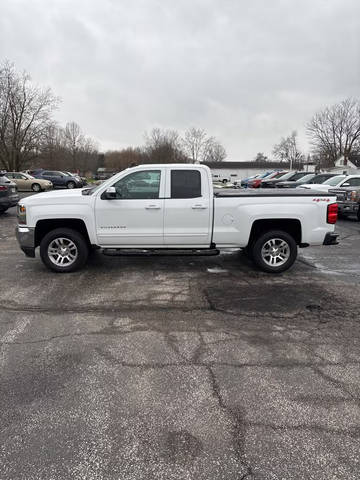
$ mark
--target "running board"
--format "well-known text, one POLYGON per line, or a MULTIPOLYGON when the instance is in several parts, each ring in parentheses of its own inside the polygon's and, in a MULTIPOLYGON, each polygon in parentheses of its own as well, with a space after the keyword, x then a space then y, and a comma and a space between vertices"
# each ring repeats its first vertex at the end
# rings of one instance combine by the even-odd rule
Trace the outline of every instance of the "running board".
POLYGON ((107 256, 214 256, 219 254, 221 252, 219 250, 214 248, 210 249, 123 249, 107 248, 102 250, 102 253, 107 256))

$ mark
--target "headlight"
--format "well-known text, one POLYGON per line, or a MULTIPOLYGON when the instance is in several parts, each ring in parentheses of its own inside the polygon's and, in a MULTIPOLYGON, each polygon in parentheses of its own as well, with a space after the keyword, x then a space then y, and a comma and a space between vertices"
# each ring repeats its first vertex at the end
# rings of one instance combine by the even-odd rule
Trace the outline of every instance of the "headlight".
POLYGON ((26 225, 26 208, 24 205, 18 204, 17 209, 18 224, 26 225))

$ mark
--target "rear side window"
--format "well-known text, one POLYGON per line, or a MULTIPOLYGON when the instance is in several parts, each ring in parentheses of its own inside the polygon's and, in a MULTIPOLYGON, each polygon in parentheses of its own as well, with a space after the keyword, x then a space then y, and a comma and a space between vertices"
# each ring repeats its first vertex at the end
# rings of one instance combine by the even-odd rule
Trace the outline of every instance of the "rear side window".
POLYGON ((200 171, 196 170, 171 170, 171 198, 190 198, 201 197, 201 176, 200 171))

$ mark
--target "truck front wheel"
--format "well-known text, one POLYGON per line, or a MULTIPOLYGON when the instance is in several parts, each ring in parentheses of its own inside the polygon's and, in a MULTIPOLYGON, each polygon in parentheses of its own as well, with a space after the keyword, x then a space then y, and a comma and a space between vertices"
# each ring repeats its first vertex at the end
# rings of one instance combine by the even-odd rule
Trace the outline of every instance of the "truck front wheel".
POLYGON ((48 268, 56 272, 68 273, 79 269, 83 267, 87 260, 89 251, 87 243, 82 235, 75 230, 66 228, 58 228, 46 234, 41 241, 40 246, 40 255, 43 262, 48 268))
POLYGON ((293 237, 285 231, 277 230, 273 230, 261 234, 252 245, 252 255, 254 263, 261 269, 266 272, 273 273, 279 273, 291 268, 297 257, 297 245, 293 237))

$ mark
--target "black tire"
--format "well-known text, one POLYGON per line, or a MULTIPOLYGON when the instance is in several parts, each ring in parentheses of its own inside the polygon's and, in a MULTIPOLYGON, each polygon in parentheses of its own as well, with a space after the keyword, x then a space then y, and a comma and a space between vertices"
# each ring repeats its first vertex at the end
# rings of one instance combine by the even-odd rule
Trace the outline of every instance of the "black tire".
POLYGON ((42 240, 40 244, 40 255, 43 262, 48 268, 58 273, 69 273, 81 269, 87 262, 89 251, 88 245, 82 234, 74 230, 67 228, 58 228, 47 233, 42 240), (48 250, 50 244, 55 240, 60 238, 65 239, 75 244, 77 251, 76 259, 71 264, 63 266, 57 265, 50 258, 48 250))
POLYGON ((6 208, 4 209, 0 209, 0 214, 6 213, 4 212, 8 209, 6 208))
MULTIPOLYGON (((293 237, 285 231, 277 230, 273 230, 261 234, 255 241, 252 246, 252 255, 254 263, 262 270, 269 273, 280 273, 289 269, 295 261, 297 257, 297 245, 293 237), (266 248, 266 244, 270 245, 270 240, 274 240, 274 249, 279 246, 280 241, 285 242, 286 246, 284 246, 286 253, 283 253, 284 259, 281 261, 279 257, 274 258, 279 258, 279 264, 270 265, 267 261, 271 261, 272 253, 267 256, 263 255, 263 247, 266 248)), ((273 252, 277 254, 282 252, 273 252)))
POLYGON ((66 185, 68 189, 72 189, 76 187, 76 186, 75 182, 71 181, 68 181, 66 185))
POLYGON ((40 192, 42 190, 40 184, 36 183, 33 183, 31 187, 32 191, 36 192, 40 192))

